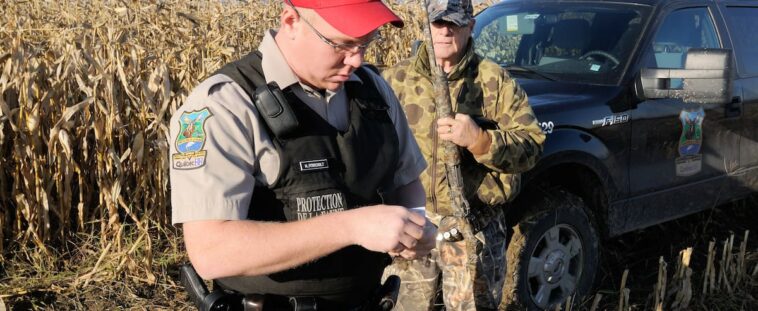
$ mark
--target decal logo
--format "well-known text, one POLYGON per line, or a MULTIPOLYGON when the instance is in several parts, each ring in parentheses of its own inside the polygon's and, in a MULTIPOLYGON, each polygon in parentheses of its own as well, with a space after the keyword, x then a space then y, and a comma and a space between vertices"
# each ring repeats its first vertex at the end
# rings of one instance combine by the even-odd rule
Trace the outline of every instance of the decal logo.
POLYGON ((627 114, 624 114, 620 115, 613 115, 607 116, 602 119, 592 121, 592 125, 597 127, 597 126, 601 127, 618 124, 627 123, 629 120, 629 115, 627 114))
POLYGON ((702 107, 693 111, 682 110, 679 117, 682 123, 682 133, 680 137, 678 151, 681 156, 694 155, 699 153, 702 142, 702 124, 705 114, 705 113, 702 107))
POLYGON ((205 122, 213 115, 207 108, 198 111, 184 112, 179 119, 180 126, 179 133, 176 138, 175 144, 176 148, 179 153, 172 154, 172 164, 175 169, 192 169, 204 166, 207 152, 203 150, 206 139, 206 133, 204 129, 205 122))
POLYGON ((682 177, 691 176, 701 171, 702 167, 702 155, 696 155, 680 157, 675 160, 676 168, 676 175, 682 177))
POLYGON ((321 160, 317 160, 303 161, 299 162, 300 170, 301 171, 312 171, 328 169, 329 168, 328 161, 325 159, 319 159, 321 160))
POLYGON ((702 154, 699 153, 702 145, 703 135, 702 125, 705 115, 705 113, 702 107, 698 107, 698 109, 692 110, 682 110, 679 116, 682 126, 682 131, 678 145, 678 152, 680 156, 675 160, 676 172, 676 176, 690 176, 699 173, 702 169, 702 154))

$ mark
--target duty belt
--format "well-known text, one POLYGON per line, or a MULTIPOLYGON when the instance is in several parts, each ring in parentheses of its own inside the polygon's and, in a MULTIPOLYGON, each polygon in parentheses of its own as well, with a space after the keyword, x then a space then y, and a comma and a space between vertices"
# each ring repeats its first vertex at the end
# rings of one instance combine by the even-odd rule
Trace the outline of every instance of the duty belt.
POLYGON ((359 306, 348 306, 340 305, 316 297, 300 296, 288 296, 264 294, 250 294, 244 295, 239 293, 218 288, 209 292, 204 282, 195 271, 191 264, 185 264, 180 269, 180 280, 188 292, 191 299, 200 311, 267 311, 271 310, 278 311, 282 310, 303 311, 336 310, 359 311, 388 311, 395 307, 400 287, 400 278, 394 275, 390 276, 378 290, 376 295, 359 306))

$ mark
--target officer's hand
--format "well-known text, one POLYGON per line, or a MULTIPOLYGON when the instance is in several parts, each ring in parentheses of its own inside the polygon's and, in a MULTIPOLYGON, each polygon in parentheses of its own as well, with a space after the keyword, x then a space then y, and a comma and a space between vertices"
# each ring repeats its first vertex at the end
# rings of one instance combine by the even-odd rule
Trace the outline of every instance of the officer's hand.
POLYGON ((354 244, 358 244, 371 251, 400 253, 407 249, 411 249, 417 246, 418 242, 426 233, 424 227, 426 220, 424 216, 412 212, 402 206, 382 205, 364 207, 347 211, 346 213, 351 213, 351 220, 348 225, 350 234, 354 241, 354 244))
POLYGON ((440 139, 453 142, 455 144, 462 147, 468 147, 476 143, 483 131, 467 114, 456 113, 455 119, 449 117, 437 119, 437 132, 440 139))
POLYGON ((423 235, 415 247, 406 249, 399 253, 390 252, 390 255, 395 256, 400 256, 407 259, 416 259, 421 258, 426 256, 436 247, 437 227, 430 221, 427 218, 424 227, 424 231, 423 235))

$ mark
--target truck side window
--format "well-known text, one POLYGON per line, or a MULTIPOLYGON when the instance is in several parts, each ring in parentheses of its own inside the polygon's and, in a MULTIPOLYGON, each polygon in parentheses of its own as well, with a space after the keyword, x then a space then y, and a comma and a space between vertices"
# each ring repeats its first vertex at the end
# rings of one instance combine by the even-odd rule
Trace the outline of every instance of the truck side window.
POLYGON ((729 27, 732 33, 733 41, 737 63, 740 75, 752 77, 758 76, 758 45, 755 44, 758 40, 758 7, 728 7, 727 12, 729 27))
MULTIPOLYGON (((661 68, 682 69, 685 62, 686 52, 691 48, 716 48, 720 47, 714 24, 706 7, 697 7, 695 8, 687 8, 674 11, 667 16, 659 28, 654 38, 651 49, 654 57, 647 59, 648 63, 646 67, 657 68, 661 68)), ((682 79, 671 79, 671 87, 675 89, 682 87, 682 79)))

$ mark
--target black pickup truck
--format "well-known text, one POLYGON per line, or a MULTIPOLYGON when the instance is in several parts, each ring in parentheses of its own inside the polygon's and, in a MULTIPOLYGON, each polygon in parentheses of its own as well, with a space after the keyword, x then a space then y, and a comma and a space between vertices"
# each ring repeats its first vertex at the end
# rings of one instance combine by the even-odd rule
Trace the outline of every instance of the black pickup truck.
POLYGON ((477 52, 497 62, 509 70, 527 92, 531 104, 547 137, 543 156, 536 168, 525 175, 521 194, 507 210, 514 229, 508 249, 509 282, 505 297, 512 303, 531 310, 550 308, 575 293, 582 295, 589 291, 595 278, 602 240, 740 199, 758 190, 758 1, 685 0, 581 1, 507 0, 486 9, 476 16, 474 38, 477 52))

